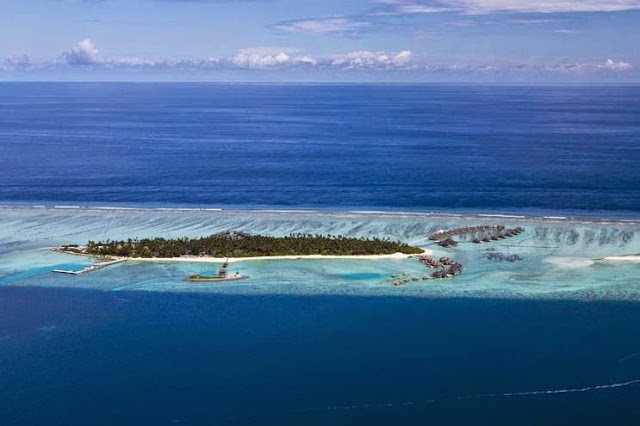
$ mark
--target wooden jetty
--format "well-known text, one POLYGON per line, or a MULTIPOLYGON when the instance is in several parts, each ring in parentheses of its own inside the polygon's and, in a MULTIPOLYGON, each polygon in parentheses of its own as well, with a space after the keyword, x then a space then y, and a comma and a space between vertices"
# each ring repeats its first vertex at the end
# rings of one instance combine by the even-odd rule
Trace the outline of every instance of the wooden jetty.
POLYGON ((508 229, 502 229, 502 231, 489 236, 475 238, 472 242, 477 244, 497 241, 517 236, 524 232, 524 228, 520 227, 508 229))
POLYGON ((109 266, 127 261, 128 259, 124 258, 121 258, 99 263, 96 263, 80 270, 69 270, 55 269, 51 272, 71 275, 80 275, 102 269, 109 266))
POLYGON ((445 240, 453 236, 456 236, 473 233, 485 233, 489 231, 501 231, 505 229, 505 225, 482 225, 478 226, 464 227, 447 230, 440 230, 429 236, 429 239, 437 242, 445 240))
POLYGON ((474 226, 458 228, 447 230, 440 230, 427 237, 438 245, 444 248, 452 248, 458 246, 458 242, 451 237, 469 234, 476 234, 476 238, 471 241, 475 243, 491 242, 513 237, 518 235, 524 231, 524 228, 519 227, 508 229, 503 225, 482 225, 478 226, 474 226))

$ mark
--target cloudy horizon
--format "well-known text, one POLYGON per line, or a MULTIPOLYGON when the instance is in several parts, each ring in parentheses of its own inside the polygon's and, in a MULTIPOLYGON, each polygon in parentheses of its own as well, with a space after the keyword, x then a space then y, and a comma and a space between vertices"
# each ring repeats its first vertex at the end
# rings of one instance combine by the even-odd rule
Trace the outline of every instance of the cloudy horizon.
POLYGON ((33 0, 29 5, 13 0, 6 0, 0 23, 14 35, 0 40, 0 80, 66 80, 339 81, 360 81, 565 82, 640 82, 640 49, 630 41, 639 36, 640 0, 564 0, 537 2, 518 0, 355 0, 346 5, 333 0, 302 5, 288 0, 230 0, 222 1, 140 0, 133 2, 118 0, 33 0))

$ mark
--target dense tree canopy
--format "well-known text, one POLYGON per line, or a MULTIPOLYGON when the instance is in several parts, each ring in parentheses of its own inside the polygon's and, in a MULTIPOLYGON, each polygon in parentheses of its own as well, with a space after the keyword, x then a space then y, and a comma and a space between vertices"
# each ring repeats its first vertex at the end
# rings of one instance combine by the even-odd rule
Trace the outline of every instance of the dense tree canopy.
POLYGON ((132 239, 120 241, 88 242, 86 250, 88 254, 134 257, 159 257, 168 258, 188 255, 199 256, 226 257, 270 256, 293 255, 362 255, 391 254, 399 252, 410 254, 422 253, 422 249, 403 243, 387 239, 375 238, 357 238, 341 236, 302 234, 292 234, 284 237, 279 237, 255 235, 246 235, 239 238, 230 238, 224 235, 213 235, 208 237, 171 239, 160 238, 146 239, 132 239))

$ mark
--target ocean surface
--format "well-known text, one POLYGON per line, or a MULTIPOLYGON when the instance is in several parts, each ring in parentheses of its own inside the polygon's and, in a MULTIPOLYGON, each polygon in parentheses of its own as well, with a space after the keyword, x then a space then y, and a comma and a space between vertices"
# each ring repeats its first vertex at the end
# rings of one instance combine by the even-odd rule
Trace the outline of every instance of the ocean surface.
POLYGON ((0 83, 0 203, 79 203, 164 206, 349 208, 394 210, 449 211, 556 212, 610 216, 637 215, 640 209, 640 86, 559 86, 545 87, 469 86, 337 85, 97 84, 0 83))
POLYGON ((0 411, 1 425, 161 425, 165 424, 374 425, 426 423, 443 425, 638 424, 640 415, 640 257, 606 261, 599 258, 640 253, 640 235, 638 221, 539 219, 523 217, 449 216, 331 212, 239 211, 7 207, 0 209, 0 411), (196 263, 147 263, 131 261, 77 277, 50 272, 56 268, 82 269, 94 260, 52 252, 47 247, 102 238, 209 235, 229 228, 281 236, 295 231, 395 238, 435 250, 434 257, 449 256, 464 264, 464 274, 451 280, 414 282, 398 287, 391 285, 391 274, 422 275, 429 272, 416 260, 259 260, 234 263, 230 268, 250 277, 237 283, 190 283, 184 279, 192 273, 209 273, 219 266, 196 263), (456 249, 435 248, 425 236, 437 230, 480 223, 505 223, 526 228, 521 236, 483 246, 463 240, 456 249), (486 257, 489 253, 516 254, 523 259, 516 262, 495 262, 486 257))
POLYGON ((399 424, 472 425, 640 425, 640 120, 640 86, 546 87, 316 85, 72 84, 0 83, 0 425, 380 425, 399 424), (373 260, 259 260, 235 263, 230 268, 250 277, 234 284, 190 283, 184 277, 217 269, 216 264, 126 262, 78 277, 52 273, 52 269, 82 269, 96 260, 52 252, 52 246, 104 239, 200 236, 227 230, 276 235, 300 232, 393 238, 434 251, 434 257, 449 256, 465 265, 463 274, 453 280, 412 282, 393 287, 390 277, 395 274, 419 277, 429 272, 415 259, 373 260), (520 237, 477 245, 462 237, 456 249, 435 247, 427 237, 436 230, 481 224, 503 224, 526 229, 520 237), (518 256, 515 262, 495 261, 494 255, 518 256))
POLYGON ((640 418, 640 385, 618 385, 640 377, 639 331, 640 311, 636 304, 604 302, 595 303, 486 300, 315 296, 222 296, 137 292, 111 292, 12 287, 0 291, 1 418, 3 425, 382 425, 394 424, 483 425, 637 425, 640 418))

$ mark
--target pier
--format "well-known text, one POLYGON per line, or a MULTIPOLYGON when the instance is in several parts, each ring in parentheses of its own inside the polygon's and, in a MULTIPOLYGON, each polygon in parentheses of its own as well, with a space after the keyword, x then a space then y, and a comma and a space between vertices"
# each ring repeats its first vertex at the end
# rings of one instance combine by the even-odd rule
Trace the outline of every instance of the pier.
POLYGON ((83 269, 79 270, 69 270, 55 269, 51 272, 71 275, 80 275, 99 270, 109 266, 127 261, 129 259, 122 258, 116 259, 104 262, 94 264, 83 269))
POLYGON ((493 235, 489 236, 475 238, 472 242, 478 244, 487 243, 517 236, 524 232, 524 228, 520 227, 504 230, 504 227, 501 232, 495 233, 493 235))
POLYGON ((441 230, 427 237, 438 245, 444 248, 452 248, 460 244, 451 237, 458 236, 468 234, 481 234, 471 241, 477 244, 494 242, 519 235, 524 232, 524 228, 518 226, 514 228, 508 229, 503 225, 483 225, 476 226, 457 228, 449 230, 441 230))
POLYGON ((440 230, 429 236, 429 239, 438 243, 445 241, 449 239, 454 236, 456 236, 473 233, 485 233, 491 231, 501 231, 505 229, 505 225, 479 225, 481 226, 462 227, 449 230, 440 230))

